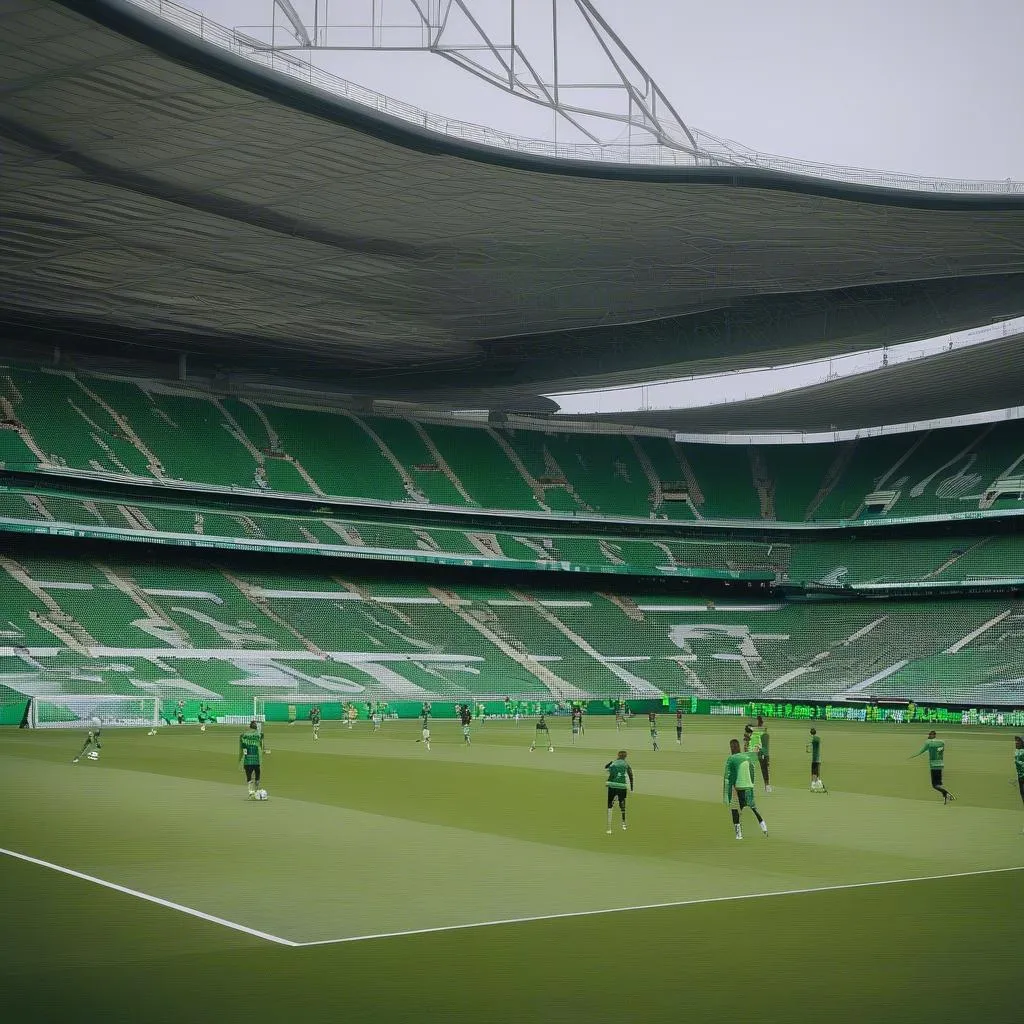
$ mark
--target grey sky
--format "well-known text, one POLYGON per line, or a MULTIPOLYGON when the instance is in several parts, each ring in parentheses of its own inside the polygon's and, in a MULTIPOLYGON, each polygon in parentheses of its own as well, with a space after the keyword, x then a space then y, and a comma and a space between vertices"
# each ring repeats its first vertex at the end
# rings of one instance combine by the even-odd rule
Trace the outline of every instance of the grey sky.
MULTIPOLYGON (((856 5, 828 0, 735 0, 713 4, 692 0, 594 0, 598 9, 657 81, 687 123, 766 153, 816 161, 941 177, 1024 180, 1024 62, 1019 58, 1024 37, 1024 4, 1019 0, 861 0, 856 5)), ((430 111, 520 135, 551 138, 551 115, 506 95, 436 57, 413 54, 324 53, 317 60, 327 70, 430 111)), ((185 0, 187 4, 230 26, 269 23, 272 0, 185 0)), ((331 21, 340 21, 346 12, 365 19, 373 0, 330 0, 331 21)), ((494 21, 507 9, 508 0, 472 0, 473 10, 494 21)), ((377 0, 390 20, 401 21, 407 0, 377 0)), ((539 17, 550 9, 550 0, 517 0, 521 11, 536 6, 539 17)), ((587 63, 589 45, 576 35, 580 62, 587 63)), ((301 13, 312 12, 312 0, 292 0, 301 13)))

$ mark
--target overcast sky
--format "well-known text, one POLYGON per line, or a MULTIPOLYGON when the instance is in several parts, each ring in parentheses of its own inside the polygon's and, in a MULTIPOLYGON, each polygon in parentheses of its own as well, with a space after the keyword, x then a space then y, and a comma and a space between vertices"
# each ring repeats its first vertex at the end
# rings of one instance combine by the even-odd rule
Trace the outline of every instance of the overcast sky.
MULTIPOLYGON (((686 123, 766 153, 837 164, 944 177, 1024 180, 1024 0, 775 0, 730 0, 724 4, 693 0, 594 0, 595 6, 664 91, 686 123)), ((322 53, 317 62, 337 74, 437 113, 525 136, 552 138, 551 115, 507 96, 436 56, 399 53, 322 53)), ((273 0, 185 0, 188 5, 231 27, 270 23, 273 0)), ((331 23, 367 21, 372 2, 383 6, 387 23, 407 22, 408 0, 330 0, 331 23)), ((590 68, 592 44, 570 19, 574 0, 558 0, 566 52, 590 68)), ((540 55, 552 0, 516 0, 520 15, 531 14, 536 35, 519 33, 525 47, 540 55)), ((495 30, 510 0, 468 0, 472 11, 495 30)), ((314 0, 292 0, 310 24, 314 0)))

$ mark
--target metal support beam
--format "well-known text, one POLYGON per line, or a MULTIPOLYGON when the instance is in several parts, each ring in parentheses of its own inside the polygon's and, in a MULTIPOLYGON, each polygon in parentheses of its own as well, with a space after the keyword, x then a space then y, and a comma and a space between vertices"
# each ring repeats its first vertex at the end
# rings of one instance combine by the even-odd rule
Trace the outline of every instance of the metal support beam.
POLYGON ((273 0, 275 6, 279 8, 291 25, 297 40, 303 47, 312 48, 314 44, 301 19, 290 0, 273 0))
POLYGON ((271 25, 236 32, 236 40, 253 49, 268 51, 303 51, 311 61, 315 52, 362 50, 431 52, 496 87, 552 111, 590 143, 621 146, 624 130, 632 145, 663 147, 707 161, 707 155, 670 101, 594 6, 593 0, 551 0, 550 24, 525 23, 527 17, 517 0, 389 0, 387 4, 373 0, 368 17, 364 0, 312 0, 312 34, 305 28, 291 0, 271 0, 273 7, 282 11, 294 30, 296 44, 277 44, 271 25), (573 75, 569 47, 588 48, 603 66, 573 75), (419 46, 411 37, 421 28, 419 46))

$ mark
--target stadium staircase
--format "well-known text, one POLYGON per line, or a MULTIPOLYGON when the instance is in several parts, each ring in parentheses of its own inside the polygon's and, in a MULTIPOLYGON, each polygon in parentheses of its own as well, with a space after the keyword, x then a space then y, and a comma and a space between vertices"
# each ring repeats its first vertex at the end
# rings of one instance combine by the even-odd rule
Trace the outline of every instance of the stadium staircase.
POLYGON ((775 490, 774 481, 770 475, 763 455, 756 448, 750 447, 748 451, 754 487, 758 497, 761 518, 765 520, 776 520, 775 501, 775 490))
POLYGON ((663 517, 663 507, 665 503, 663 486, 663 482, 656 471, 653 463, 645 450, 641 445, 637 437, 631 435, 628 439, 635 456, 645 475, 650 489, 647 500, 649 501, 651 518, 663 517))
POLYGON ((702 509, 706 501, 701 486, 685 453, 683 446, 661 437, 637 436, 631 439, 639 452, 643 454, 658 475, 659 483, 658 491, 662 500, 661 513, 668 519, 690 520, 702 518, 702 509))
POLYGON ((820 485, 810 502, 802 518, 807 521, 814 521, 817 517, 819 510, 845 477, 856 452, 856 442, 841 442, 835 446, 837 453, 831 460, 820 485))
MULTIPOLYGON (((426 498, 400 461, 369 422, 355 415, 350 415, 352 420, 373 442, 383 457, 393 468, 400 478, 408 498, 416 502, 427 502, 426 498)), ((447 477, 456 489, 462 493, 461 486, 450 472, 450 468, 440 459, 438 465, 442 473, 447 477)))

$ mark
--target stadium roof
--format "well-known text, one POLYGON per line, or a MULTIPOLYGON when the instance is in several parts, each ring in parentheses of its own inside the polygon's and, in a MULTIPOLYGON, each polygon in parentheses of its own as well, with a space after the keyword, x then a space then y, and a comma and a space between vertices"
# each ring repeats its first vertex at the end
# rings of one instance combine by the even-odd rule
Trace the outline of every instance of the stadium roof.
POLYGON ((1024 332, 1007 337, 829 381, 761 397, 691 408, 616 413, 584 417, 694 433, 764 433, 803 431, 808 432, 863 429, 882 425, 926 421, 1024 405, 1024 332))
POLYGON ((923 194, 856 186, 751 169, 698 169, 576 164, 488 149, 429 134, 273 74, 155 19, 124 0, 6 0, 0 8, 0 146, 0 219, 0 324, 10 338, 49 338, 122 354, 148 349, 190 353, 199 363, 340 381, 356 392, 508 407, 548 392, 807 359, 933 336, 1024 313, 1024 195, 923 194))

